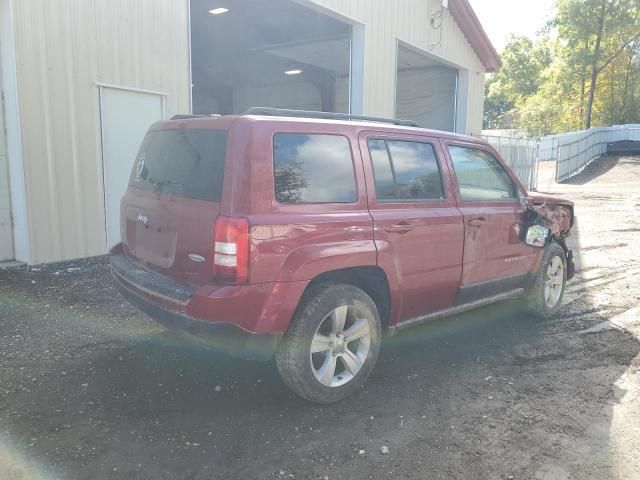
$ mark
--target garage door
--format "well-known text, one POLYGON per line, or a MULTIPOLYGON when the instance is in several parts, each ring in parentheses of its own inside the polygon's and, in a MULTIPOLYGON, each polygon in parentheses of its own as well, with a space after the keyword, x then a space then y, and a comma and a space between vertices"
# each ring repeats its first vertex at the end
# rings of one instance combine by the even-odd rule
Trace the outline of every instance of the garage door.
POLYGON ((456 102, 458 79, 458 70, 439 62, 428 56, 405 47, 399 46, 397 60, 396 103, 396 117, 416 121, 423 127, 449 131, 455 131, 456 123, 456 102))
POLYGON ((102 135, 102 150, 103 158, 107 245, 109 249, 120 241, 120 200, 126 191, 132 166, 143 138, 150 125, 163 118, 163 95, 106 87, 100 87, 100 100, 102 135))

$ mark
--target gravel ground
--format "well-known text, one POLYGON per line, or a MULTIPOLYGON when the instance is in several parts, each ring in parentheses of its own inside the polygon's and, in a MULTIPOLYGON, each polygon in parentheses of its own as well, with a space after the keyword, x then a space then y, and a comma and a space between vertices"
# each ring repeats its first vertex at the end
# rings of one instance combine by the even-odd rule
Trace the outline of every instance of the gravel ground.
POLYGON ((0 270, 0 479, 264 479, 273 478, 350 479, 408 478, 436 479, 640 479, 640 342, 639 309, 640 264, 635 249, 640 242, 640 158, 622 157, 601 159, 572 181, 558 186, 547 182, 548 190, 577 201, 578 229, 572 240, 577 251, 578 276, 570 283, 566 304, 557 318, 542 322, 518 312, 516 303, 506 303, 409 330, 386 341, 374 374, 361 393, 333 406, 314 406, 290 394, 278 377, 273 364, 230 359, 167 332, 126 304, 114 289, 104 257, 34 269, 0 270), (628 332, 613 325, 626 324, 628 332))

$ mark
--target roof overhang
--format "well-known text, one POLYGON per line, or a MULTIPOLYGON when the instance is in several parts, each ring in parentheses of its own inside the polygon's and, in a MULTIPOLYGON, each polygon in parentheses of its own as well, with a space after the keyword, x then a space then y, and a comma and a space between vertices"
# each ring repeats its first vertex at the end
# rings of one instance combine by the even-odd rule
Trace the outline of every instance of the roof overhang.
POLYGON ((496 72, 501 67, 501 60, 499 56, 483 28, 468 0, 449 0, 448 8, 452 16, 463 32, 472 47, 480 59, 488 73, 496 72))

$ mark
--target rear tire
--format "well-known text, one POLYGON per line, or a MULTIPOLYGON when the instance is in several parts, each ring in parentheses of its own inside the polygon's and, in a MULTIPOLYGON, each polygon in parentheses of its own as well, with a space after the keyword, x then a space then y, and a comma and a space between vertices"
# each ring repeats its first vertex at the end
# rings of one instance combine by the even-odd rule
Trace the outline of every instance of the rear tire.
POLYGON ((341 400, 357 392, 370 374, 378 357, 382 332, 379 314, 373 300, 363 291, 351 285, 343 284, 323 284, 312 288, 303 298, 289 328, 276 350, 276 365, 283 380, 295 393, 312 402, 327 404, 341 400))
POLYGON ((567 278, 567 263, 565 251, 561 246, 554 242, 550 242, 545 248, 543 258, 539 268, 535 275, 533 283, 526 298, 527 310, 538 317, 545 318, 553 317, 561 307, 566 286, 567 278))

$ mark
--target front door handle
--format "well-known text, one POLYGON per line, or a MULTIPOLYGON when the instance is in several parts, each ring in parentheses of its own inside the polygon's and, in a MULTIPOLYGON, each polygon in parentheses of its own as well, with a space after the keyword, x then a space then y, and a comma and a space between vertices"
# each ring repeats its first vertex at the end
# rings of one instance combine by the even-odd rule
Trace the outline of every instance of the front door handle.
POLYGON ((385 227, 386 232, 399 233, 406 233, 414 229, 415 227, 414 225, 407 223, 397 223, 399 224, 390 225, 385 227))
POLYGON ((479 227, 485 224, 486 222, 486 218, 483 217, 480 217, 471 219, 468 221, 468 225, 476 227, 479 227))

